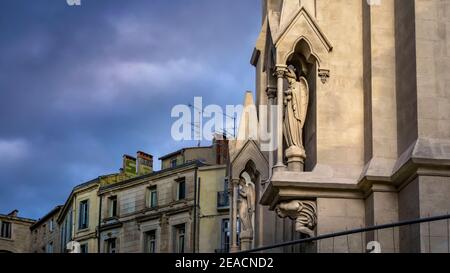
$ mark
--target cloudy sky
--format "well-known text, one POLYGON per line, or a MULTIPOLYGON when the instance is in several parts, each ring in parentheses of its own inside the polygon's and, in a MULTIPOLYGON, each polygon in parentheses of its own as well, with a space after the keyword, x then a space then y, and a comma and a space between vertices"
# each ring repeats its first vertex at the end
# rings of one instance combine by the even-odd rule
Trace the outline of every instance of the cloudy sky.
MULTIPOLYGON (((56 205, 64 203, 73 186, 101 175, 116 172, 120 168, 123 154, 134 155, 137 150, 144 150, 157 157, 193 143, 172 141, 170 129, 175 119, 171 118, 171 110, 174 105, 192 103, 194 96, 202 96, 205 104, 242 104, 244 90, 254 90, 254 70, 249 62, 260 25, 260 0, 83 0, 80 7, 69 7, 64 0, 1 0, 0 8, 0 213, 6 213, 18 208, 22 217, 40 218, 56 205)), ((155 167, 159 170, 160 163, 155 161, 155 167)))

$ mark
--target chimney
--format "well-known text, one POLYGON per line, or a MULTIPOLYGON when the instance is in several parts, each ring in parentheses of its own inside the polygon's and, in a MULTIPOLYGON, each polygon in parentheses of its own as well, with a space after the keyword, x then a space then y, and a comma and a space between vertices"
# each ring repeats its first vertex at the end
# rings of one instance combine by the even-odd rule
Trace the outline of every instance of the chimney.
POLYGON ((128 155, 124 155, 123 158, 123 172, 125 175, 134 176, 136 175, 136 158, 133 157, 128 155))
POLYGON ((137 154, 137 174, 139 175, 143 175, 148 174, 153 172, 153 156, 149 154, 145 153, 141 151, 138 151, 137 154))
POLYGON ((14 210, 8 214, 8 216, 15 217, 17 217, 19 212, 16 208, 15 210, 14 210))
POLYGON ((214 136, 213 145, 216 158, 216 164, 218 165, 222 165, 227 163, 228 149, 228 140, 225 134, 217 134, 214 136))

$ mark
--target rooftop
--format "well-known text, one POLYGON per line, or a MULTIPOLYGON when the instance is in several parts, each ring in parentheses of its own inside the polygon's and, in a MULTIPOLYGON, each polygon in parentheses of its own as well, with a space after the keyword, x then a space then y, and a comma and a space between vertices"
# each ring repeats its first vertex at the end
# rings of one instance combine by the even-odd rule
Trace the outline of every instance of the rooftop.
POLYGON ((208 165, 200 161, 192 161, 187 163, 171 168, 164 169, 159 171, 156 171, 152 173, 140 176, 135 177, 116 183, 110 185, 106 185, 100 188, 100 190, 105 190, 119 186, 122 186, 144 178, 149 178, 157 176, 175 170, 180 169, 191 166, 200 167, 202 167, 208 165))
POLYGON ((183 153, 185 150, 194 149, 203 149, 212 148, 212 146, 202 146, 198 147, 189 147, 183 148, 174 152, 170 153, 159 158, 159 160, 163 160, 174 156, 175 155, 183 153))
POLYGON ((20 217, 18 215, 18 210, 15 210, 8 214, 0 214, 0 218, 11 220, 19 221, 24 222, 30 223, 34 223, 36 220, 28 218, 20 217))
POLYGON ((46 221, 54 215, 56 215, 63 207, 64 206, 60 205, 58 206, 57 206, 43 217, 41 218, 33 224, 30 228, 32 230, 33 230, 46 221))

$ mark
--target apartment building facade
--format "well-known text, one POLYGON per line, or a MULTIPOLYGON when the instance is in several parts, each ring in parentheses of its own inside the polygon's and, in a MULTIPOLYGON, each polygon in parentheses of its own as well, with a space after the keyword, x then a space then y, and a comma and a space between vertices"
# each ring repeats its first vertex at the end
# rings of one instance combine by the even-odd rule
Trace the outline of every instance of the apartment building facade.
POLYGON ((97 196, 97 192, 100 185, 100 178, 95 179, 75 187, 69 197, 62 209, 57 221, 60 226, 60 246, 61 252, 67 252, 67 246, 69 242, 75 241, 80 244, 80 252, 83 253, 97 252, 97 233, 96 228, 97 224, 99 203, 97 196))
POLYGON ((214 139, 212 146, 184 148, 160 158, 162 169, 158 171, 153 171, 153 157, 139 150, 136 157, 124 155, 122 167, 118 173, 100 176, 73 188, 64 205, 56 207, 38 221, 18 217, 16 210, 7 215, 0 215, 1 232, 0 241, 0 252, 64 253, 157 253, 228 252, 230 239, 227 171, 228 151, 228 140, 214 139))
POLYGON ((153 172, 153 156, 139 151, 135 157, 124 155, 122 167, 118 173, 100 176, 73 188, 64 205, 58 206, 38 221, 17 217, 17 211, 7 215, 0 215, 2 230, 0 241, 0 252, 64 253, 69 252, 92 253, 184 252, 219 252, 228 251, 229 243, 227 167, 227 141, 216 139, 211 146, 185 148, 160 158, 162 171, 153 172))
POLYGON ((18 212, 19 211, 15 210, 8 214, 0 214, 0 253, 25 253, 30 252, 31 245, 30 241, 31 235, 30 230, 30 226, 34 224, 35 220, 24 218, 18 216, 18 212))
POLYGON ((74 251, 84 253, 95 253, 99 252, 98 238, 99 234, 98 230, 101 206, 99 198, 97 194, 100 188, 104 186, 110 185, 152 172, 152 168, 153 160, 152 156, 140 151, 139 151, 136 158, 128 155, 123 155, 123 165, 119 173, 101 176, 92 180, 77 186, 73 189, 61 211, 57 219, 60 232, 60 242, 59 247, 61 252, 74 251), (69 242, 77 242, 79 249, 74 249, 68 250, 67 246, 69 242))
POLYGON ((226 251, 229 243, 229 233, 227 228, 228 218, 228 201, 226 176, 227 165, 224 165, 226 154, 218 154, 222 149, 217 146, 219 142, 217 140, 214 145, 207 147, 198 147, 183 149, 160 158, 162 170, 114 184, 101 187, 98 193, 102 205, 99 242, 98 242, 100 252, 113 253, 181 253, 226 251))
POLYGON ((57 253, 61 252, 60 235, 60 229, 57 223, 57 219, 62 208, 62 206, 57 206, 51 211, 46 215, 37 221, 30 227, 31 235, 31 242, 30 252, 35 253, 57 253))

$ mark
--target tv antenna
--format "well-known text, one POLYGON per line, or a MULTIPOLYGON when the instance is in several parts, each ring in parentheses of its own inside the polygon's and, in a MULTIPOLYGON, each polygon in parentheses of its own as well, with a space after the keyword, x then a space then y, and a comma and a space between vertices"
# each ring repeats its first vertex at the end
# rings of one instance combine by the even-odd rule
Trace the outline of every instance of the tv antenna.
MULTIPOLYGON (((198 146, 200 146, 201 138, 201 133, 202 115, 206 112, 202 109, 200 109, 192 104, 188 104, 188 106, 194 110, 198 111, 198 122, 192 122, 191 124, 193 127, 194 133, 198 134, 199 140, 198 146)), ((232 116, 225 113, 221 112, 222 117, 224 117, 229 118, 233 120, 233 125, 232 130, 233 128, 233 132, 232 134, 233 138, 236 138, 237 124, 237 115, 232 116)), ((226 121, 223 129, 223 134, 227 135, 231 135, 231 134, 228 130, 227 124, 226 121)))

